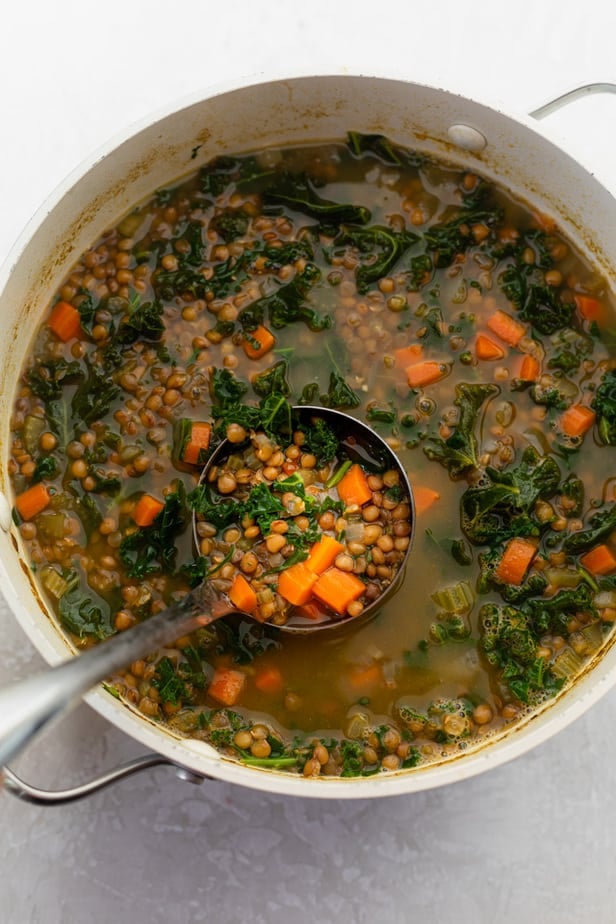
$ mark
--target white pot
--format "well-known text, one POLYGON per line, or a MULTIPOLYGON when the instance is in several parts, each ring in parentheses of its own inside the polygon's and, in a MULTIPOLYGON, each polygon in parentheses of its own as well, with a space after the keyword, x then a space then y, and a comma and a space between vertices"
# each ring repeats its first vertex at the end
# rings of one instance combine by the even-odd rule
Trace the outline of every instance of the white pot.
MULTIPOLYGON (((145 121, 74 172, 36 214, 13 249, 0 274, 0 444, 3 448, 0 476, 0 554, 0 576, 3 593, 28 637, 51 665, 73 653, 37 591, 21 552, 19 534, 10 519, 10 484, 6 466, 10 415, 15 385, 32 336, 56 288, 80 254, 135 203, 220 154, 254 150, 265 146, 343 139, 349 130, 384 134, 398 143, 467 167, 493 179, 536 208, 556 216, 565 233, 616 289, 616 201, 587 170, 549 140, 533 119, 509 115, 445 91, 396 80, 359 76, 303 76, 227 87, 145 121)), ((201 742, 178 738, 97 688, 86 700, 109 721, 156 752, 198 774, 278 793, 337 798, 373 797, 422 790, 466 778, 500 764, 530 749, 573 721, 610 688, 616 680, 616 650, 611 642, 571 687, 529 719, 461 755, 420 769, 356 779, 306 779, 275 771, 244 767, 225 758, 201 742)))

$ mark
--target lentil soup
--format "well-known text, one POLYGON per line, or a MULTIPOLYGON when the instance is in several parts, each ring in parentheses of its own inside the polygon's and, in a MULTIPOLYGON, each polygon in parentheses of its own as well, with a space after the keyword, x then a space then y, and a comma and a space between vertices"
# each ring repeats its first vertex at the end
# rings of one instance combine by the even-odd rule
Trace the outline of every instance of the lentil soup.
MULTIPOLYGON (((403 586, 373 620, 324 637, 281 635, 275 627, 231 617, 128 666, 106 688, 175 732, 207 741, 232 760, 312 776, 354 776, 410 768, 452 756, 519 720, 570 683, 605 641, 616 619, 616 374, 614 313, 604 281, 579 256, 550 220, 476 175, 439 164, 378 136, 350 133, 346 141, 220 158, 136 207, 87 251, 61 286, 33 343, 15 399, 10 463, 17 521, 29 560, 60 624, 80 649, 144 620, 205 578, 227 593, 239 576, 247 582, 274 569, 252 552, 257 539, 276 557, 271 600, 280 602, 282 575, 297 564, 305 568, 313 548, 295 519, 293 541, 281 545, 279 527, 247 510, 231 524, 202 520, 196 551, 191 528, 201 466, 222 437, 251 438, 257 460, 270 467, 270 486, 293 475, 304 491, 323 460, 289 423, 290 404, 341 408, 371 424, 399 456, 413 485, 416 511, 415 538, 403 586)), ((367 589, 388 578, 410 542, 398 487, 387 472, 365 474, 371 495, 319 513, 319 528, 344 549, 328 564, 367 589)))

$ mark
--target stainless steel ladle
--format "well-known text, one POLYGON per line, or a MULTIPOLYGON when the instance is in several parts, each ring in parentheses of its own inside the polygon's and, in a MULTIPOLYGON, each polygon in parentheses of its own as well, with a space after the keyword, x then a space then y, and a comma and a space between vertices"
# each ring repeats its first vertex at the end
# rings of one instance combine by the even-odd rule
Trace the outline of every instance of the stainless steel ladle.
MULTIPOLYGON (((79 698, 93 686, 147 653, 169 644, 178 638, 238 610, 225 594, 204 583, 195 588, 183 598, 158 614, 58 665, 0 691, 0 767, 8 762, 46 725, 78 702, 79 698)), ((413 533, 414 515, 412 491, 406 472, 387 443, 364 423, 342 412, 318 407, 297 407, 292 410, 298 423, 317 417, 324 419, 336 433, 344 455, 356 461, 383 469, 396 469, 410 501, 411 515, 411 537, 413 533)), ((283 626, 273 628, 277 631, 308 634, 346 627, 370 618, 397 587, 404 571, 411 542, 392 582, 380 596, 364 610, 360 617, 347 617, 325 622, 290 621, 283 626)), ((232 452, 238 452, 238 447, 224 440, 210 457, 202 475, 203 481, 213 465, 218 465, 232 452)))

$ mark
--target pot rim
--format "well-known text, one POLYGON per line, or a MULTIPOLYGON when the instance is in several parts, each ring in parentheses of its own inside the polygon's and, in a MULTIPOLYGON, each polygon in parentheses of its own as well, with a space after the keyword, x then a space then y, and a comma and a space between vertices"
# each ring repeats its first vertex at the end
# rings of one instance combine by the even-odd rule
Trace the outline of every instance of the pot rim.
MULTIPOLYGON (((415 792, 459 782, 518 757, 564 728, 580 716, 616 684, 616 670, 609 668, 602 652, 574 685, 577 696, 570 687, 508 731, 494 735, 469 751, 422 767, 364 778, 309 780, 280 771, 244 766, 220 755, 209 746, 191 739, 176 738, 172 734, 118 701, 100 686, 83 697, 96 711, 118 728, 174 762, 203 775, 257 790, 297 796, 321 798, 369 798, 415 792), (562 700, 564 704, 554 713, 554 705, 562 700)), ((559 133, 525 113, 512 113, 499 101, 476 100, 448 89, 412 81, 403 73, 357 73, 329 68, 320 72, 263 72, 227 80, 193 92, 154 110, 115 133, 76 166, 48 195, 26 224, 0 267, 0 295, 34 234, 46 218, 78 182, 123 144, 157 123, 194 105, 226 94, 270 84, 332 79, 377 81, 382 84, 404 84, 410 91, 414 87, 455 98, 464 103, 478 105, 544 139, 552 145, 560 156, 568 157, 590 175, 593 171, 580 159, 569 154, 559 133)), ((8 605, 28 637, 49 664, 55 664, 63 659, 63 652, 44 634, 27 606, 16 596, 8 605)), ((4 561, 0 558, 0 573, 7 588, 13 589, 4 561)), ((612 199, 612 193, 595 177, 594 182, 612 199)), ((603 270, 614 286, 614 272, 603 270)), ((64 655, 70 648, 58 631, 58 638, 65 641, 64 655)))

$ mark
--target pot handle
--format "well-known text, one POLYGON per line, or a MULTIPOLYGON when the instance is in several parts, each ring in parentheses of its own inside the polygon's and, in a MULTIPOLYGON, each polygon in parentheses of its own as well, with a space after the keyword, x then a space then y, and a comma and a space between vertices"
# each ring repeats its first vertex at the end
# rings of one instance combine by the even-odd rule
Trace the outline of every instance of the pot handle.
POLYGON ((541 120, 574 101, 583 97, 603 93, 607 93, 616 94, 616 84, 605 82, 596 82, 578 87, 566 92, 531 111, 529 115, 537 120, 541 120))
POLYGON ((147 754, 125 763, 85 783, 69 789, 53 791, 48 791, 36 788, 23 781, 6 766, 1 769, 0 776, 4 789, 20 800, 37 805, 60 805, 79 800, 112 784, 119 780, 150 768, 158 766, 169 766, 174 768, 177 776, 181 779, 198 785, 210 777, 198 774, 157 754, 147 754))

